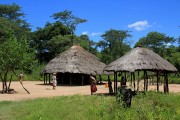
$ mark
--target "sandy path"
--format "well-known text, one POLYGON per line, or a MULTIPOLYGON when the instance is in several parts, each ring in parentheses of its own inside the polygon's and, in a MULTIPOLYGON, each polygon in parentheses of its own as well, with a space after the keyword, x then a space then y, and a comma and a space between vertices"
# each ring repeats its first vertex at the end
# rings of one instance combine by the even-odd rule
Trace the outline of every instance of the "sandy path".
MULTIPOLYGON (((52 86, 48 85, 43 85, 43 82, 41 81, 24 81, 23 84, 26 89, 31 93, 29 95, 23 88, 19 82, 12 82, 11 84, 11 88, 12 88, 17 92, 14 94, 0 94, 0 101, 8 100, 9 101, 23 100, 30 99, 38 98, 43 97, 51 97, 55 96, 72 95, 77 94, 86 95, 90 95, 90 87, 89 85, 83 86, 58 86, 57 85, 56 90, 53 90, 52 86)), ((106 87, 103 85, 99 85, 97 86, 98 90, 96 93, 97 94, 104 93, 108 93, 108 88, 104 88, 106 87)), ((0 90, 2 90, 2 84, 0 81, 0 90)))
MULTIPOLYGON (((14 101, 31 99, 38 98, 46 97, 61 96, 78 94, 83 95, 90 95, 90 87, 89 85, 83 86, 57 86, 55 91, 51 88, 53 87, 49 85, 43 85, 43 82, 41 81, 24 81, 23 83, 24 87, 32 94, 27 94, 27 93, 23 88, 19 82, 12 82, 11 84, 11 88, 12 88, 17 92, 14 94, 0 94, 0 101, 14 101)), ((108 93, 108 88, 105 88, 105 85, 97 85, 98 91, 94 94, 101 94, 108 93)), ((180 85, 174 84, 170 84, 169 87, 170 92, 172 92, 176 93, 180 92, 180 85)), ((148 87, 148 90, 156 90, 156 85, 152 85, 148 87)), ((160 91, 163 91, 163 85, 160 85, 160 91)), ((2 84, 0 81, 0 90, 2 90, 2 84)), ((139 88, 143 90, 143 86, 141 84, 139 88)))

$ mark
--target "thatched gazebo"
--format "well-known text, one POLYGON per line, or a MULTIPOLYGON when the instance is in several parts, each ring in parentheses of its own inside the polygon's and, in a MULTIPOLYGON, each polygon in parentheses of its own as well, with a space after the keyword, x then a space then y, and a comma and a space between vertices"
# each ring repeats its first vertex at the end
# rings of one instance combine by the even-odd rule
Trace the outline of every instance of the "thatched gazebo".
POLYGON ((90 75, 95 75, 104 73, 103 72, 103 70, 106 65, 100 61, 99 60, 96 56, 88 52, 81 47, 76 45, 74 45, 64 52, 60 54, 49 62, 45 67, 43 70, 44 76, 44 83, 48 82, 47 81, 47 77, 49 74, 49 83, 50 81, 50 74, 55 73, 57 73, 57 80, 58 84, 71 84, 69 85, 75 84, 79 84, 83 85, 85 84, 89 84, 89 79, 90 75))
MULTIPOLYGON (((163 74, 164 78, 164 92, 169 92, 168 83, 168 78, 167 73, 174 72, 178 71, 177 70, 173 65, 166 60, 161 57, 157 54, 155 53, 151 50, 144 48, 140 47, 136 47, 130 51, 125 55, 116 60, 105 67, 105 70, 108 71, 114 71, 115 84, 114 89, 115 87, 115 91, 117 91, 117 72, 131 72, 131 80, 134 79, 134 88, 135 86, 135 77, 134 72, 137 71, 144 71, 144 90, 147 90, 148 86, 148 78, 147 71, 151 71, 156 73, 157 79, 157 91, 159 91, 159 75, 162 74, 163 74)), ((138 84, 139 86, 139 83, 138 84)))

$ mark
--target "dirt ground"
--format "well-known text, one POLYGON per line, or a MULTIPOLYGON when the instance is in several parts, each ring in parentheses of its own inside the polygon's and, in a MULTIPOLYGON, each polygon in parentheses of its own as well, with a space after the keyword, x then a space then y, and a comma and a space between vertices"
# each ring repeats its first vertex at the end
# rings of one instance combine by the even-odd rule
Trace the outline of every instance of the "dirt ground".
MULTIPOLYGON (((11 88, 15 90, 15 94, 0 94, 0 101, 15 101, 32 99, 46 97, 63 96, 79 94, 82 95, 90 95, 90 87, 89 85, 83 86, 58 86, 57 85, 56 90, 53 90, 52 86, 48 85, 43 85, 43 81, 24 81, 23 84, 26 89, 31 93, 29 95, 23 88, 19 82, 12 82, 11 84, 11 88)), ((94 94, 108 94, 109 90, 104 84, 102 85, 97 85, 97 92, 94 94)), ((176 93, 180 93, 180 85, 174 84, 169 84, 169 91, 172 92, 176 93)), ((148 90, 156 90, 156 85, 150 85, 148 88, 148 90)), ((160 91, 164 90, 163 89, 163 85, 160 85, 160 91)), ((0 90, 2 90, 2 84, 0 81, 0 90)), ((143 85, 140 85, 140 90, 143 90, 143 85)), ((106 83, 105 81, 104 83, 106 83)))

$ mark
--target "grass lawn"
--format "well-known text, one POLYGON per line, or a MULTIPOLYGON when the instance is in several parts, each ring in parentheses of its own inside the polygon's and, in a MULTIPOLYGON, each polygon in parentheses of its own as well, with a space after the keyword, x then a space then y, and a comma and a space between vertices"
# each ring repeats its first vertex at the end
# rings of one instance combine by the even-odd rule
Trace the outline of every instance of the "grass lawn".
POLYGON ((132 98, 132 107, 126 109, 122 107, 122 105, 117 103, 115 96, 96 96, 98 95, 90 96, 83 96, 79 95, 69 96, 63 96, 51 98, 43 98, 32 100, 21 101, 15 102, 6 101, 0 102, 0 120, 93 120, 91 119, 98 120, 156 120, 154 119, 161 120, 180 120, 180 94, 168 94, 149 92, 145 94, 141 93, 132 98))

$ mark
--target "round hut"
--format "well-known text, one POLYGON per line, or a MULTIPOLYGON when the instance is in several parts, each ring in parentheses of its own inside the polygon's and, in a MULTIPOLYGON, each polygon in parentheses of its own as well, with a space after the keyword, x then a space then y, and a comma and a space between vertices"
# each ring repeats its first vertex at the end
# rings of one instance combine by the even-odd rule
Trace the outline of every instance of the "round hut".
MULTIPOLYGON (((136 47, 130 51, 125 55, 114 61, 105 67, 105 70, 108 71, 114 71, 114 75, 115 81, 118 81, 117 80, 117 72, 131 72, 131 79, 133 79, 133 77, 135 82, 135 76, 134 73, 136 71, 144 71, 144 90, 147 90, 148 82, 147 70, 148 71, 152 71, 156 73, 157 79, 157 91, 159 91, 159 77, 160 73, 164 75, 164 87, 165 92, 169 92, 168 83, 168 78, 167 73, 174 72, 178 71, 177 70, 173 65, 166 60, 161 57, 157 54, 155 53, 151 50, 144 48, 140 47, 136 47)), ((117 89, 117 82, 116 82, 115 86, 115 92, 117 89)), ((135 88, 135 83, 134 81, 134 86, 135 88)))
POLYGON ((76 85, 74 84, 80 85, 89 84, 89 81, 90 75, 102 74, 103 70, 106 65, 100 61, 99 60, 96 56, 88 52, 81 47, 76 45, 74 45, 64 52, 58 55, 58 56, 51 60, 49 62, 45 67, 43 70, 44 76, 45 76, 44 81, 45 84, 47 81, 47 77, 49 74, 49 83, 50 81, 50 74, 55 73, 57 73, 57 83, 60 84, 65 84, 76 85))

